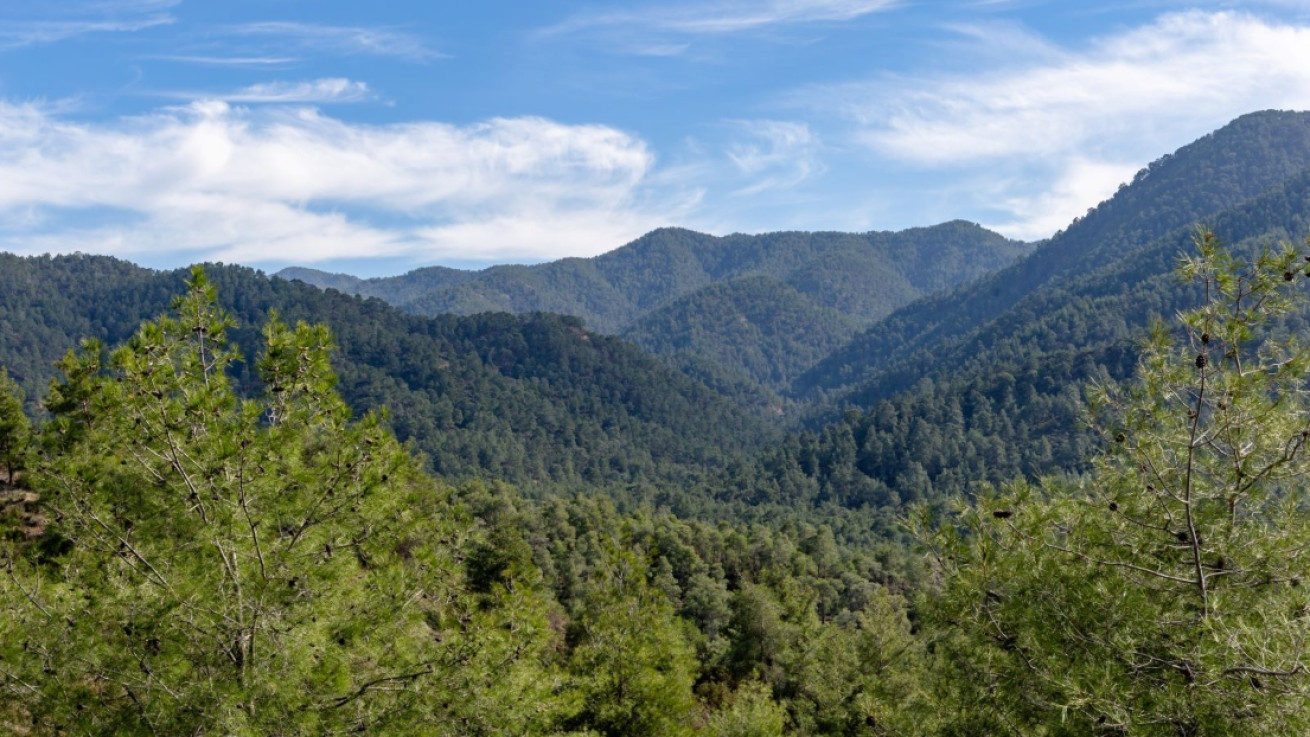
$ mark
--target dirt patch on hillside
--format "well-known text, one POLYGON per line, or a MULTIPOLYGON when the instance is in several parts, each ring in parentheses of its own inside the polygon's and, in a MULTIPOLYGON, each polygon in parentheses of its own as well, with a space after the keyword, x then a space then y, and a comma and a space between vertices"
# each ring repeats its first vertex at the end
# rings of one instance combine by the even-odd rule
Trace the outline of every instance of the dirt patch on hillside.
POLYGON ((0 483, 0 532, 16 531, 21 537, 30 540, 40 537, 45 531, 49 521, 39 512, 39 496, 34 492, 0 483))

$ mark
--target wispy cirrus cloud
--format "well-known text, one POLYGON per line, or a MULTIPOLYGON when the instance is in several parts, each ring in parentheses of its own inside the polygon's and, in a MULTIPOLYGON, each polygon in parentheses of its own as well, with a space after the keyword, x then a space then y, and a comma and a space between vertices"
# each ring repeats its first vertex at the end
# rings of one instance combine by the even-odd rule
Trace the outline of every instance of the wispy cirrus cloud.
POLYGON ((277 21, 248 23, 225 28, 226 33, 237 36, 274 39, 280 49, 297 49, 306 51, 346 55, 362 54, 397 58, 409 61, 420 62, 443 58, 443 54, 432 48, 417 35, 391 28, 364 26, 338 26, 299 22, 277 21))
POLYGON ((1271 24, 1249 15, 1195 12, 1166 16, 1148 26, 1097 41, 1088 52, 1069 52, 1052 61, 991 76, 919 78, 837 88, 833 94, 853 94, 844 109, 867 127, 864 140, 886 154, 931 163, 946 163, 1014 156, 1043 156, 1177 126, 1191 119, 1203 131, 1257 106, 1310 107, 1310 27, 1271 24))
POLYGON ((401 255, 414 261, 536 259, 600 252, 676 219, 688 202, 673 191, 656 191, 649 183, 654 157, 642 140, 607 126, 563 124, 540 118, 493 119, 465 127, 430 121, 376 126, 347 123, 306 108, 241 108, 213 100, 106 123, 72 122, 34 105, 0 103, 0 236, 8 249, 26 253, 79 251, 112 254, 150 262, 169 254, 258 264, 401 255))
POLYGON ((1268 107, 1310 109, 1310 26, 1272 22, 1247 13, 1193 11, 1163 15, 1150 24, 1097 39, 1081 49, 1062 48, 1023 34, 1014 34, 1018 62, 987 64, 970 73, 886 75, 864 82, 817 87, 801 94, 795 103, 838 111, 851 125, 850 136, 878 155, 913 166, 984 170, 987 176, 1004 182, 1008 172, 1024 172, 1012 180, 1027 192, 990 190, 996 209, 1010 217, 994 225, 1017 237, 1044 237, 1111 193, 1141 165, 1244 113, 1268 107))
POLYGON ((824 169, 818 154, 819 141, 808 125, 801 122, 769 120, 734 121, 739 136, 726 149, 727 156, 745 183, 733 192, 738 196, 752 196, 768 190, 793 188, 824 169))
POLYGON ((300 61, 298 57, 288 56, 262 55, 231 55, 161 54, 143 58, 153 59, 205 66, 226 67, 260 67, 283 66, 300 61))
POLYGON ((342 78, 324 78, 316 80, 292 82, 280 81, 257 83, 227 92, 201 92, 193 91, 161 93, 161 96, 190 100, 203 99, 235 103, 308 104, 353 103, 377 99, 366 83, 342 78))
POLYGON ((795 25, 847 21, 897 6, 901 0, 767 0, 763 2, 746 0, 720 0, 715 2, 650 5, 637 10, 601 11, 579 14, 539 31, 545 37, 585 34, 597 36, 631 54, 664 56, 679 54, 687 50, 687 45, 669 38, 693 36, 721 36, 795 25))
POLYGON ((59 42, 91 34, 135 32, 174 23, 176 18, 169 12, 181 0, 107 0, 100 2, 35 3, 29 5, 6 6, 0 9, 0 51, 59 42))

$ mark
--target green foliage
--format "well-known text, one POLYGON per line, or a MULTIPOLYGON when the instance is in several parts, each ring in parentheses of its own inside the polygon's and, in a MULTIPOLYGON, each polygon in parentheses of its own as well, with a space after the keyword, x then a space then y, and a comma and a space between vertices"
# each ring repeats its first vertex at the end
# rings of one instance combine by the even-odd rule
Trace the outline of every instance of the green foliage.
POLYGON ((24 468, 31 434, 29 421, 24 413, 23 404, 24 395, 21 388, 10 377, 4 368, 0 366, 0 466, 6 470, 8 484, 13 485, 16 481, 16 473, 24 468))
POLYGON ((757 682, 748 682, 742 684, 732 696, 731 704, 712 716, 708 732, 716 737, 782 737, 786 714, 771 698, 771 690, 764 684, 757 682))
POLYGON ((474 273, 436 267, 420 269, 401 276, 366 280, 300 268, 287 269, 278 275, 320 286, 380 298, 417 314, 472 314, 491 311, 522 313, 545 311, 579 316, 595 331, 620 333, 653 310, 714 284, 758 275, 785 282, 822 305, 863 321, 875 319, 920 295, 956 285, 1003 266, 1027 251, 1028 245, 1008 240, 971 223, 955 221, 927 228, 857 234, 781 232, 755 236, 736 234, 720 238, 673 227, 656 230, 625 246, 591 259, 570 258, 534 266, 498 266, 474 273))
MULTIPOLYGON (((685 693, 667 656, 651 657, 661 647, 674 654, 693 648, 695 690, 712 722, 744 729, 771 724, 771 714, 784 713, 789 733, 807 735, 871 735, 900 733, 911 723, 906 716, 924 704, 922 648, 912 636, 906 602, 878 580, 886 573, 878 559, 858 549, 839 545, 830 530, 803 525, 749 526, 712 525, 679 519, 666 512, 645 510, 623 515, 607 502, 583 496, 528 504, 505 488, 470 485, 460 489, 460 499, 495 531, 487 537, 504 540, 503 548, 521 550, 520 539, 532 546, 532 556, 572 623, 573 663, 579 684, 596 704, 584 711, 585 718, 639 712, 639 706, 619 708, 612 679, 588 685, 587 673, 615 672, 615 651, 628 654, 628 680, 646 684, 665 677, 669 699, 685 693), (588 631, 601 632, 606 649, 583 648, 588 631), (759 702, 751 683, 768 689, 771 706, 759 702), (639 629, 617 620, 640 620, 639 629)), ((675 711, 682 708, 665 704, 658 709, 675 711)))
POLYGON ((974 224, 956 221, 928 228, 858 234, 785 232, 753 236, 736 234, 721 238, 674 228, 659 229, 623 247, 593 259, 569 259, 533 266, 497 266, 476 273, 430 268, 391 278, 362 280, 304 269, 289 269, 280 274, 326 288, 379 297, 412 312, 429 315, 548 311, 581 317, 595 331, 625 335, 681 368, 689 361, 716 366, 714 370, 747 378, 778 390, 844 342, 858 329, 923 295, 961 284, 1005 265, 1027 252, 1030 246, 1005 239, 974 224))
POLYGON ((592 573, 606 579, 595 594, 587 598, 569 636, 573 646, 568 666, 583 697, 583 708, 577 717, 579 726, 586 725, 612 737, 634 737, 642 735, 688 735, 697 703, 692 691, 696 666, 694 651, 684 635, 668 598, 646 583, 645 569, 631 552, 615 551, 592 573))
POLYGON ((770 587, 744 586, 735 597, 731 627, 734 636, 728 664, 739 678, 757 678, 770 685, 788 708, 790 724, 797 733, 842 735, 895 734, 910 730, 913 723, 906 718, 924 699, 919 682, 922 667, 920 645, 912 637, 904 603, 883 589, 871 589, 866 602, 825 622, 814 603, 815 593, 793 578, 780 578, 770 587))
POLYGON ((1303 640, 1310 603, 1301 584, 1310 573, 1304 553, 1310 534, 1304 483, 1309 475, 1310 399, 1305 380, 1310 354, 1278 324, 1302 298, 1299 276, 1306 263, 1293 248, 1261 253, 1248 267, 1238 262, 1207 233, 1198 237, 1198 255, 1185 259, 1179 272, 1202 285, 1201 306, 1181 313, 1181 337, 1157 326, 1139 364, 1139 378, 1127 386, 1107 385, 1090 392, 1091 416, 1110 448, 1078 489, 1052 482, 1046 489, 1018 483, 967 508, 931 541, 948 583, 933 616, 946 631, 938 651, 950 666, 941 698, 957 710, 955 722, 977 730, 1050 735, 1108 733, 1155 735, 1303 734, 1310 725, 1310 670, 1303 640))
POLYGON ((624 337, 659 355, 691 354, 731 371, 739 372, 756 382, 776 390, 786 389, 795 377, 850 338, 859 324, 856 320, 822 305, 787 284, 759 275, 712 285, 648 314, 623 333, 624 337))
POLYGON ((277 276, 290 280, 300 280, 324 289, 334 289, 343 293, 383 299, 398 305, 404 305, 434 290, 456 285, 476 278, 477 272, 441 267, 424 267, 407 273, 399 277, 364 279, 344 274, 336 274, 303 267, 288 267, 278 272, 277 276))
MULTIPOLYGON (((1283 302, 1290 284, 1310 278, 1288 253, 1266 254, 1247 272, 1208 239, 1188 267, 1211 291, 1200 295, 1164 275, 1198 217, 1235 238, 1239 252, 1307 227, 1310 149, 1302 114, 1252 115, 1145 170, 1132 185, 1002 275, 900 311, 796 384, 792 398, 777 391, 867 319, 1000 265, 1025 248, 960 222, 895 234, 780 234, 715 238, 663 229, 607 256, 473 273, 438 269, 409 275, 396 288, 412 309, 558 309, 643 341, 694 381, 620 340, 586 331, 580 318, 546 314, 415 317, 385 305, 229 267, 209 269, 235 320, 213 305, 214 291, 197 273, 175 316, 140 324, 167 305, 181 278, 98 257, 0 258, 0 357, 20 388, 0 387, 0 465, 24 407, 44 425, 19 485, 0 496, 0 650, 0 731, 269 733, 392 733, 815 734, 1278 734, 1304 731, 1303 494, 1304 356, 1292 337, 1310 334, 1308 314, 1283 302), (983 494, 935 539, 944 596, 905 547, 900 515, 908 503, 938 514, 949 498, 983 494), (773 443, 758 417, 782 418, 831 390, 809 429, 773 443), (1124 380, 1143 355, 1138 383, 1095 395, 1093 428, 1082 428, 1080 386, 1124 380), (1157 330, 1145 353, 1134 340, 1153 315, 1185 314, 1181 334, 1157 330), (483 478, 452 489, 426 478, 392 430, 448 479, 483 478), (63 376, 39 397, 56 356, 92 335, 58 364, 63 376), (234 343, 263 348, 256 361, 240 361, 234 343)), ((338 289, 391 288, 341 277, 338 289)))
POLYGON ((583 496, 533 503, 504 486, 469 483, 456 491, 432 482, 373 413, 357 421, 336 391, 327 328, 272 319, 260 333, 261 353, 247 376, 227 335, 237 330, 203 271, 195 270, 172 315, 143 324, 126 344, 108 353, 94 340, 67 355, 44 403, 50 411, 31 478, 41 509, 27 509, 35 494, 21 498, 20 521, 38 521, 4 538, 0 603, 11 616, 0 621, 0 728, 34 735, 63 733, 406 734, 422 731, 468 734, 781 734, 863 734, 905 696, 870 663, 901 655, 905 604, 882 588, 883 562, 840 547, 828 528, 745 528, 680 521, 667 512, 620 514, 612 504, 583 496), (762 634, 738 615, 747 596, 781 617, 775 631, 762 634), (237 379, 260 388, 250 397, 237 394, 237 379), (751 651, 748 643, 763 636, 768 648, 751 651))
MULTIPOLYGON (((768 434, 760 421, 624 341, 584 331, 577 319, 548 315, 417 318, 375 301, 366 301, 260 275, 250 269, 214 266, 207 270, 239 324, 232 332, 233 342, 250 347, 263 343, 258 329, 274 310, 289 320, 327 324, 341 348, 332 357, 342 396, 357 413, 389 406, 388 425, 405 441, 413 440, 443 477, 455 479, 477 476, 507 480, 535 489, 559 485, 627 483, 642 480, 673 483, 723 463, 760 443, 768 434)), ((167 309, 185 274, 155 273, 108 258, 83 256, 21 258, 0 253, 0 327, 0 356, 27 392, 29 415, 42 417, 35 401, 53 373, 50 366, 87 334, 111 346, 131 337, 142 321, 167 309)), ((246 397, 258 392, 260 379, 253 364, 238 362, 230 366, 235 392, 246 397)))
MULTIPOLYGON (((860 339, 828 361, 834 385, 844 385, 810 421, 814 428, 765 451, 763 464, 770 474, 755 486, 783 498, 837 502, 848 507, 871 505, 902 509, 905 502, 941 502, 1019 477, 1085 472, 1100 440, 1081 423, 1080 387, 1086 383, 1128 379, 1138 361, 1141 336, 1153 318, 1196 307, 1198 295, 1170 275, 1177 253, 1188 251, 1197 218, 1232 240, 1236 252, 1254 254, 1264 244, 1310 228, 1310 139, 1304 113, 1264 113, 1245 117, 1151 166, 1148 173, 1017 265, 953 294, 931 298, 895 314, 860 339)), ((1310 334, 1305 311, 1287 317, 1287 330, 1302 336, 1310 334)))
POLYGON ((258 364, 264 394, 244 401, 234 394, 226 371, 237 357, 225 339, 232 320, 214 307, 214 289, 197 269, 173 315, 147 324, 98 371, 99 351, 69 355, 61 365, 69 379, 52 390, 45 458, 31 479, 55 522, 45 534, 63 541, 62 546, 7 544, 0 601, 8 615, 0 621, 0 702, 21 705, 7 717, 24 733, 251 734, 412 733, 416 724, 478 723, 482 731, 517 728, 553 719, 551 685, 532 676, 552 637, 541 612, 545 603, 490 609, 462 595, 457 561, 461 530, 450 522, 442 491, 426 479, 374 414, 355 422, 334 390, 325 328, 269 322, 264 331, 265 351, 258 364), (509 683, 535 707, 487 709, 488 691, 509 683), (446 693, 449 706, 424 695, 446 693))

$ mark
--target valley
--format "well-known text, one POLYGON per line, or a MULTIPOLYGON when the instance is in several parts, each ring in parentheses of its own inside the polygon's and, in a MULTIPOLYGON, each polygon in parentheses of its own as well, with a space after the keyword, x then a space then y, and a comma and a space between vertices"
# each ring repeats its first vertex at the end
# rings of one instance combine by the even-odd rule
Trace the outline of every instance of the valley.
POLYGON ((9 575, 0 602, 19 614, 1 625, 0 728, 19 734, 100 733, 144 719, 164 732, 211 723, 257 735, 305 713, 303 733, 339 731, 558 734, 1289 734, 1310 720, 1297 627, 1300 572, 1296 543, 1302 522, 1305 352, 1310 220, 1310 114, 1269 111, 1246 115, 1144 168, 1114 195, 1045 241, 1021 243, 962 220, 896 232, 711 235, 664 227, 604 255, 473 271, 433 267, 373 280, 292 267, 272 276, 240 265, 154 271, 111 256, 0 256, 0 364, 35 431, 0 516, 9 575), (215 656, 220 642, 267 637, 279 655, 215 656), (232 695, 188 690, 200 670, 209 684, 239 673, 232 695), (67 668, 32 701, 17 696, 36 673, 67 668), (37 494, 64 527, 32 528, 37 494), (161 612, 178 610, 207 623, 187 630, 161 612), (1251 656, 1249 637, 1270 631, 1269 652, 1251 656), (1084 659, 1063 676, 1057 658, 1069 651, 1084 659), (234 575, 261 593, 238 601, 234 575), (298 519, 317 553, 299 552, 298 519), (188 595, 158 581, 196 580, 188 595), (259 698, 268 711, 222 707, 259 698), (340 503, 315 493, 330 478, 340 503))

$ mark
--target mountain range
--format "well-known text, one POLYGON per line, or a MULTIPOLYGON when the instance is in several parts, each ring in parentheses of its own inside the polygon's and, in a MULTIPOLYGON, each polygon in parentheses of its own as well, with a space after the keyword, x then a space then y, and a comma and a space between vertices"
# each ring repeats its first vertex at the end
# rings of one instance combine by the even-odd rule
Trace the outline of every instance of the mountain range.
MULTIPOLYGON (((792 386, 793 395, 811 401, 810 428, 785 464, 808 464, 822 497, 853 506, 948 496, 1019 477, 1084 469, 1100 443, 1082 428, 1082 388, 1089 382, 1128 379, 1150 322, 1194 305, 1201 296, 1173 275, 1180 257, 1193 252, 1197 228, 1208 228, 1241 254, 1304 239, 1310 231, 1310 114, 1266 112, 1246 116, 1145 168, 1115 195, 1016 263, 946 295, 933 296, 896 311, 829 356, 792 386)), ((1304 330, 1304 321, 1293 320, 1288 330, 1304 330)))
MULTIPOLYGON (((275 310, 283 320, 327 323, 338 345, 335 360, 342 395, 358 411, 386 407, 395 432, 428 456, 432 469, 453 479, 482 474, 523 483, 629 482, 653 476, 667 482, 758 445, 771 431, 731 401, 618 338, 588 333, 577 318, 548 314, 421 317, 405 314, 378 300, 366 300, 268 276, 241 266, 207 265, 206 270, 238 324, 232 337, 253 358, 264 341, 259 328, 275 310)), ((146 318, 165 312, 185 282, 187 271, 153 272, 113 258, 81 255, 25 258, 0 253, 0 362, 25 390, 34 414, 46 383, 55 376, 54 361, 88 335, 110 346, 127 339, 146 318)), ((249 392, 257 387, 250 361, 238 365, 235 379, 249 392)))
MULTIPOLYGON (((1023 245, 960 221, 893 234, 787 233, 719 238, 666 228, 601 257, 473 272, 434 268, 384 281, 290 271, 329 288, 223 264, 159 272, 106 256, 0 256, 0 369, 24 388, 28 415, 50 421, 30 444, 8 380, 0 380, 0 451, 19 461, 0 484, 0 602, 17 616, 0 618, 0 732, 167 731, 180 718, 193 734, 257 702, 268 725, 366 700, 371 686, 400 681, 373 668, 430 648, 429 663, 400 669, 402 707, 342 715, 340 731, 369 731, 368 713, 405 735, 434 725, 450 733, 863 735, 999 733, 1020 722, 971 720, 1006 709, 1052 733, 1131 732, 1101 715, 1102 687, 1090 708, 1041 695, 1072 666, 1091 680, 1134 678, 1146 707, 1172 699, 1187 707, 1134 725, 1180 733, 1273 734, 1302 699, 1255 702, 1298 673, 1239 665, 1232 692, 1275 713, 1266 730, 1232 699, 1210 702, 1191 665, 1228 678, 1208 643, 1242 639, 1236 649, 1285 648, 1273 658, 1300 658, 1296 552, 1305 548, 1299 508, 1279 503, 1305 419, 1288 338, 1310 338, 1310 311, 1277 316, 1254 347, 1221 332, 1212 354, 1154 353, 1186 387, 1211 387, 1204 366, 1218 366, 1225 393, 1177 407, 1178 385, 1143 382, 1140 424, 1088 431, 1081 398, 1090 384, 1131 380, 1151 322, 1167 333, 1203 296, 1173 273, 1200 234, 1216 233, 1240 259, 1310 234, 1310 113, 1265 112, 1245 116, 1145 168, 1113 196, 1044 242, 1023 245), (1155 492, 1139 474, 1193 441, 1200 417, 1234 438, 1202 445, 1205 495, 1166 503, 1181 462, 1155 492), (1236 358, 1239 350, 1278 355, 1281 393, 1236 358), (247 356, 214 382, 221 333, 247 356), (1241 449, 1248 438, 1264 444, 1252 482, 1241 449), (1237 625, 1222 639, 1197 626, 1196 614, 1237 625), (250 610, 274 624, 247 648, 250 610), (259 328, 272 319, 327 325, 327 330, 259 328), (199 681, 218 685, 217 697, 176 698, 199 681), (1064 476, 1000 493, 984 491, 1023 478, 1064 476), (210 283, 235 326, 210 317, 210 283), (1080 488, 1110 497, 1103 506, 1065 498, 1080 488), (53 364, 80 345, 63 386, 53 364), (1217 714, 1222 728, 1199 727, 1192 713, 1217 714), (352 426, 338 394, 355 414, 381 412, 352 426), (1119 557, 1090 556, 1106 539, 1119 557), (1012 704, 1031 690, 1041 708, 1012 704), (1194 511, 1209 527, 1181 527, 1194 511)), ((1310 285, 1310 268, 1295 251, 1261 282, 1272 303, 1310 285)))
MULTIPOLYGON (((894 516, 908 501, 940 499, 1013 478, 1082 470, 1100 442, 1080 429, 1081 391, 1086 382, 1127 378, 1135 364, 1140 337, 1151 319, 1168 317, 1197 298, 1170 274, 1200 225, 1245 251, 1310 233, 1310 114, 1271 111, 1247 115, 1142 169, 1113 196, 1039 244, 1015 243, 972 223, 956 222, 893 233, 784 233, 715 237, 679 229, 660 229, 601 257, 475 271, 430 268, 391 278, 366 280, 299 269, 271 277, 240 267, 209 266, 224 301, 244 326, 259 325, 271 309, 288 318, 328 323, 341 346, 336 359, 343 394, 358 411, 388 405, 391 424, 445 476, 499 478, 529 487, 604 488, 611 497, 664 504, 689 515, 745 515, 744 509, 811 509, 876 510, 894 516)), ((26 387, 32 412, 56 357, 88 334, 114 343, 165 307, 184 276, 93 256, 23 258, 0 255, 0 362, 26 387)), ((251 347, 261 339, 247 327, 236 338, 251 347)))
POLYGON ((659 229, 611 252, 590 259, 572 258, 531 266, 497 266, 475 272, 436 267, 421 269, 396 277, 364 279, 301 268, 284 269, 277 275, 348 293, 381 298, 406 311, 421 315, 552 312, 580 317, 591 330, 623 336, 677 364, 706 362, 773 390, 783 390, 805 369, 893 310, 926 295, 946 290, 1006 265, 1032 248, 970 223, 957 221, 926 228, 857 234, 788 232, 717 237, 678 228, 659 229))

